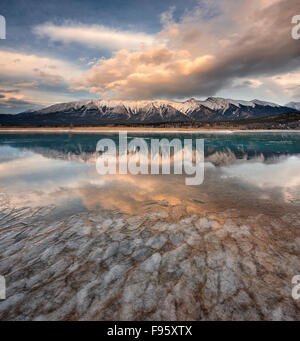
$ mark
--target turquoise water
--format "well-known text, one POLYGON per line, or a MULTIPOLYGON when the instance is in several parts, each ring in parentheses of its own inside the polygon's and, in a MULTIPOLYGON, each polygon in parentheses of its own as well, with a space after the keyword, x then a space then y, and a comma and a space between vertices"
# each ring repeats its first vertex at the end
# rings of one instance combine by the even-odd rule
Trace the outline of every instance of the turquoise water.
MULTIPOLYGON (((157 133, 153 134, 131 133, 127 134, 129 138, 138 137, 144 137, 148 139, 155 138, 161 139, 165 137, 170 139, 175 138, 179 138, 183 140, 185 138, 205 138, 205 150, 207 154, 217 151, 223 151, 229 149, 239 155, 244 153, 248 153, 252 155, 262 153, 265 155, 300 154, 300 133, 265 133, 238 133, 216 134, 161 134, 157 133)), ((108 136, 118 142, 118 134, 102 134, 92 133, 86 134, 82 133, 72 134, 40 134, 6 133, 0 135, 0 146, 7 145, 17 148, 25 148, 29 150, 33 150, 37 148, 44 148, 50 151, 51 150, 64 153, 73 153, 88 152, 93 153, 98 140, 102 138, 107 138, 108 136)))

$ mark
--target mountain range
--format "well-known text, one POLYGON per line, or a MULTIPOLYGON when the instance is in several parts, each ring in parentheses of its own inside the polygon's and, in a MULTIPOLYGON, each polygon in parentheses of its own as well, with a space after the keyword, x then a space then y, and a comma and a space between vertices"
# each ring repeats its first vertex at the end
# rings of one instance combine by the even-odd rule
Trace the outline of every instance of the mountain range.
POLYGON ((122 124, 143 123, 147 124, 163 122, 212 122, 259 118, 300 111, 300 105, 289 104, 285 106, 258 100, 247 101, 227 99, 215 97, 210 97, 203 101, 200 101, 192 98, 184 102, 180 102, 165 100, 144 100, 140 101, 120 100, 98 100, 84 101, 56 104, 40 110, 31 110, 15 115, 0 115, 0 126, 53 126, 84 125, 82 126, 105 124, 122 124))

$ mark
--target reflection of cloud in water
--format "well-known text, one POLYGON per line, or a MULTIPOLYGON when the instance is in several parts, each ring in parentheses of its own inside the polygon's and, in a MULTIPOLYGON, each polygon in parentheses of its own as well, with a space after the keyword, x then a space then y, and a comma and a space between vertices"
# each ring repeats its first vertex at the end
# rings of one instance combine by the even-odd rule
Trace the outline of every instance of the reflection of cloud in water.
MULTIPOLYGON (((25 151, 19 152, 10 147, 10 159, 0 163, 0 191, 9 193, 15 205, 45 205, 54 203, 58 205, 71 205, 72 200, 79 200, 87 208, 91 210, 99 209, 116 210, 130 214, 153 209, 156 204, 161 208, 174 208, 174 215, 182 208, 190 213, 206 210, 211 211, 242 206, 255 210, 254 203, 260 203, 264 200, 274 201, 274 195, 278 203, 293 200, 299 200, 300 174, 300 157, 284 157, 277 160, 273 158, 272 163, 259 156, 250 160, 245 157, 239 160, 231 151, 217 152, 207 158, 204 183, 199 186, 186 186, 184 182, 184 176, 174 175, 120 175, 100 176, 96 171, 94 154, 91 158, 71 155, 66 153, 62 160, 25 151)), ((2 149, 2 156, 9 151, 2 149)))
POLYGON ((205 169, 205 180, 202 186, 186 186, 182 176, 141 176, 124 175, 120 176, 104 176, 105 184, 100 188, 96 186, 82 187, 77 190, 85 205, 92 210, 100 206, 106 209, 113 209, 132 214, 144 209, 149 201, 163 207, 184 206, 189 213, 198 213, 202 210, 213 211, 221 207, 223 209, 241 206, 247 207, 253 214, 257 214, 258 205, 262 203, 269 203, 273 205, 282 205, 291 199, 300 200, 300 177, 299 173, 300 159, 292 157, 275 164, 265 164, 257 162, 244 162, 239 164, 218 168, 207 162, 205 169))
POLYGON ((26 158, 30 155, 33 155, 33 153, 29 151, 25 151, 25 150, 21 152, 17 149, 9 146, 0 146, 0 165, 5 163, 8 162, 13 161, 17 159, 26 158))
POLYGON ((72 191, 82 185, 83 183, 91 181, 85 174, 90 167, 94 169, 94 165, 87 165, 83 163, 73 162, 67 162, 63 160, 56 160, 48 159, 42 156, 31 153, 20 154, 17 158, 12 158, 8 161, 4 163, 0 163, 0 185, 1 191, 6 192, 11 195, 14 205, 28 205, 32 206, 53 203, 60 197, 73 196, 72 191))
POLYGON ((300 157, 291 156, 280 162, 271 164, 266 164, 261 162, 257 162, 236 164, 224 167, 222 167, 222 171, 225 176, 222 178, 233 177, 252 185, 260 188, 261 189, 265 189, 280 188, 284 196, 285 200, 289 200, 298 193, 298 198, 294 198, 299 200, 300 180, 300 157))
POLYGON ((127 213, 133 214, 140 210, 146 210, 148 204, 151 205, 157 204, 161 207, 175 206, 185 204, 186 208, 191 211, 194 205, 194 210, 197 205, 193 204, 191 200, 192 193, 196 191, 196 188, 192 189, 184 185, 184 181, 183 177, 171 175, 167 176, 155 175, 157 176, 133 175, 118 175, 114 176, 104 176, 105 182, 105 186, 101 187, 94 186, 82 187, 76 191, 80 194, 85 205, 92 210, 100 206, 107 210, 114 209, 127 213))

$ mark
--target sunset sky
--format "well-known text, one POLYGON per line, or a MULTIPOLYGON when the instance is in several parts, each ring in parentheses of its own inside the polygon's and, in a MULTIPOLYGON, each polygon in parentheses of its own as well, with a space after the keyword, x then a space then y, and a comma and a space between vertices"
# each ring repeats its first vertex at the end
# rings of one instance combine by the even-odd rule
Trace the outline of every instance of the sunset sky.
POLYGON ((300 0, 150 0, 100 0, 96 1, 62 0, 43 1, 31 0, 1 0, 0 13, 7 19, 6 40, 0 40, 0 113, 15 113, 56 103, 103 98, 138 99, 164 98, 182 101, 191 97, 202 99, 211 96, 250 100, 256 98, 281 104, 291 101, 300 101, 300 40, 293 40, 291 36, 292 25, 291 20, 294 15, 300 14, 300 0))

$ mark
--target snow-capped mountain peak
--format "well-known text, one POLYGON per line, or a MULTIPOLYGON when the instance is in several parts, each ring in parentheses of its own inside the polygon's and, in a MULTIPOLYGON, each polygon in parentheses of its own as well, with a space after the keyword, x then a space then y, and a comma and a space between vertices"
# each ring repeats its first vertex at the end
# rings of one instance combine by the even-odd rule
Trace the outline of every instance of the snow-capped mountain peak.
POLYGON ((258 100, 249 101, 228 99, 217 97, 209 97, 205 100, 197 100, 192 98, 183 102, 157 99, 158 100, 108 100, 104 99, 56 104, 40 110, 19 114, 18 117, 27 120, 41 121, 46 125, 49 119, 52 122, 67 122, 79 124, 94 124, 109 123, 143 122, 147 123, 162 122, 201 121, 216 121, 263 117, 296 111, 296 109, 258 100))
POLYGON ((255 99, 251 101, 253 103, 259 105, 265 106, 276 107, 280 107, 280 105, 270 102, 263 101, 256 99, 255 99))
POLYGON ((235 105, 233 106, 240 107, 241 105, 245 106, 249 106, 253 107, 256 105, 255 104, 249 101, 236 100, 220 98, 218 97, 210 97, 206 99, 207 100, 201 102, 201 104, 213 110, 224 110, 228 109, 230 105, 235 105))
POLYGON ((239 100, 227 99, 216 97, 210 97, 206 100, 200 103, 204 104, 203 105, 208 107, 214 110, 221 110, 225 109, 229 107, 229 105, 233 105, 239 108, 242 106, 249 107, 255 107, 256 105, 263 106, 276 107, 280 107, 280 105, 273 103, 259 100, 255 99, 251 101, 239 100))

